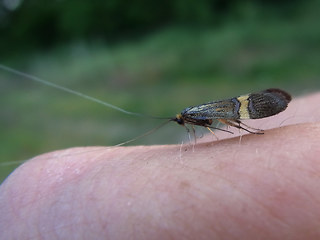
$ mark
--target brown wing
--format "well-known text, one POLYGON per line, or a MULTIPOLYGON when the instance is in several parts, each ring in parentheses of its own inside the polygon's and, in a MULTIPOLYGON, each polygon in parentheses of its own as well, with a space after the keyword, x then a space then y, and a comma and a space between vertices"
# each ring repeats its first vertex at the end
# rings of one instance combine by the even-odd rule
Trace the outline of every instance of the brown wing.
POLYGON ((239 117, 238 111, 240 104, 235 97, 231 99, 226 100, 211 102, 207 103, 196 106, 189 107, 183 110, 181 113, 182 117, 187 119, 190 118, 199 120, 214 119, 238 119, 239 117))

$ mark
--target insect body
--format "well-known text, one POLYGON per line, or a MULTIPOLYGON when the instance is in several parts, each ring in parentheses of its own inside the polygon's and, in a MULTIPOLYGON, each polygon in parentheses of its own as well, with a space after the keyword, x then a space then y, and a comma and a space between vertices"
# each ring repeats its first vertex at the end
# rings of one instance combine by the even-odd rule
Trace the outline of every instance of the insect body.
POLYGON ((262 134, 262 130, 249 127, 241 122, 240 120, 249 119, 259 119, 275 115, 285 110, 288 104, 291 100, 291 95, 282 90, 278 89, 268 89, 263 91, 220 101, 215 101, 203 104, 186 108, 172 120, 181 125, 189 124, 192 125, 196 125, 206 127, 211 131, 211 125, 213 120, 217 120, 227 125, 241 129, 251 133, 262 134), (248 130, 248 128, 258 130, 254 132, 248 130))

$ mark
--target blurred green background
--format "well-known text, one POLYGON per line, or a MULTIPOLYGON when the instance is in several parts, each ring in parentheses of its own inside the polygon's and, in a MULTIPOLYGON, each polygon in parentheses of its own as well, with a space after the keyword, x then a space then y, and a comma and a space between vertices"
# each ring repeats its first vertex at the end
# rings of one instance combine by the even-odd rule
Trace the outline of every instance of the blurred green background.
MULTIPOLYGON (((89 0, 78 1, 74 0, 47 1, 28 0, 0 0, 0 49, 1 63, 55 83, 65 86, 131 111, 159 116, 173 116, 187 106, 234 96, 271 87, 280 87, 296 95, 315 91, 320 88, 320 0, 302 1, 270 1, 265 0, 253 1, 191 0, 163 1, 159 2, 144 0, 136 1, 114 0, 105 1, 89 0)), ((0 128, 0 183, 16 166, 13 162, 27 159, 45 152, 76 146, 105 146, 120 143, 143 133, 163 122, 159 120, 129 116, 85 99, 48 87, 19 76, 0 70, 1 123, 0 128)), ((186 137, 185 129, 172 123, 149 136, 132 143, 131 145, 179 143, 186 137)))

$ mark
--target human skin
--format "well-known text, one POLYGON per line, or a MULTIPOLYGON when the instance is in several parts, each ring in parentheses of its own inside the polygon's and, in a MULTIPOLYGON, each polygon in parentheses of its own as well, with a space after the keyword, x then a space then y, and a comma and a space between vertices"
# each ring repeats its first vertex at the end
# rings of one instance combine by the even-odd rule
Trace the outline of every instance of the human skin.
POLYGON ((291 239, 320 239, 320 110, 318 106, 320 94, 314 94, 293 101, 285 112, 273 117, 255 121, 246 122, 248 125, 267 129, 264 135, 247 134, 240 137, 220 132, 217 134, 220 140, 216 140, 209 135, 194 146, 186 144, 181 145, 120 147, 98 147, 76 148, 52 152, 33 158, 15 170, 0 187, 0 239, 229 239, 291 239))

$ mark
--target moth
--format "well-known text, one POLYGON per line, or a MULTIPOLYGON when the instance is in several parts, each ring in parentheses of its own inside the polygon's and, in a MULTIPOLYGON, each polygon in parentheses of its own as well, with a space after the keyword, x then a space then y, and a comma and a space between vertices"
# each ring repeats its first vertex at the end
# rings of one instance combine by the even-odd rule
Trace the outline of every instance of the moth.
POLYGON ((176 117, 171 119, 181 125, 189 124, 192 125, 196 125, 208 128, 212 133, 211 129, 217 129, 211 126, 214 120, 217 120, 224 124, 240 129, 242 129, 250 133, 259 134, 263 134, 262 130, 253 128, 241 122, 241 120, 250 119, 259 119, 269 117, 277 114, 285 110, 292 98, 291 98, 290 94, 280 89, 272 88, 262 91, 228 99, 224 100, 210 102, 185 108, 182 112, 176 115, 176 117), (255 131, 248 130, 250 129, 257 130, 255 131))

